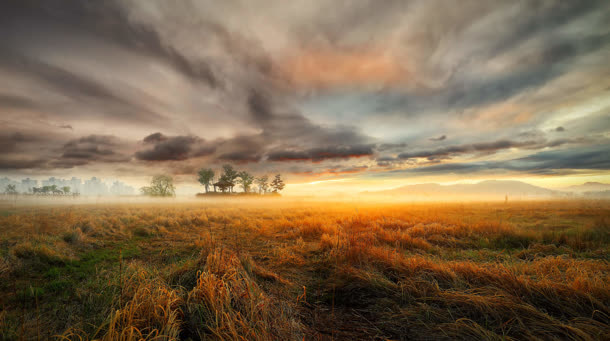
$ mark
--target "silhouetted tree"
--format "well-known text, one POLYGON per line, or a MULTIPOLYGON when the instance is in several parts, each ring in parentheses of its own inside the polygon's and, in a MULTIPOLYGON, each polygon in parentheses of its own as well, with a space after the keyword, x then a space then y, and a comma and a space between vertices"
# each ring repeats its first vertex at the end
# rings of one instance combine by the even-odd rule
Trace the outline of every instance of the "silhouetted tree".
POLYGON ((69 186, 64 186, 63 185, 62 190, 64 194, 69 194, 71 189, 70 188, 69 186))
POLYGON ((12 184, 10 184, 6 186, 5 191, 6 194, 12 194, 10 195, 18 194, 17 190, 16 189, 16 185, 12 184))
POLYGON ((268 175, 263 175, 255 180, 259 188, 259 193, 266 193, 269 187, 268 179, 269 181, 269 179, 268 175))
POLYGON ((280 174, 276 174, 278 175, 275 175, 274 179, 271 183, 271 187, 273 188, 273 192, 276 193, 277 193, 282 190, 285 186, 280 174))
POLYGON ((245 171, 241 171, 237 175, 239 179, 238 181, 242 186, 244 190, 245 194, 249 192, 249 189, 252 184, 254 180, 254 176, 251 175, 245 171))
POLYGON ((223 169, 224 173, 222 174, 221 179, 233 185, 230 186, 230 192, 233 192, 233 187, 238 176, 238 172, 234 169, 232 165, 226 164, 224 166, 223 164, 223 169))
POLYGON ((199 177, 198 181, 205 187, 205 192, 208 193, 209 189, 209 187, 211 184, 215 175, 214 171, 211 169, 207 169, 201 168, 198 173, 199 177))
POLYGON ((173 184, 173 177, 166 175, 157 175, 153 177, 151 182, 151 186, 145 186, 140 189, 142 194, 152 196, 175 196, 175 187, 173 184))

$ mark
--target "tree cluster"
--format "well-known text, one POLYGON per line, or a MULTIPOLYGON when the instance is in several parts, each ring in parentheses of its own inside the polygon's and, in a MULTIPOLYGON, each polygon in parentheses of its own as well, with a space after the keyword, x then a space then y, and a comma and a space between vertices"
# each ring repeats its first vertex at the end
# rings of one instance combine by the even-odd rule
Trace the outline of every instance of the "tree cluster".
POLYGON ((173 183, 173 177, 166 175, 157 175, 153 177, 150 186, 145 186, 140 189, 141 193, 145 195, 159 197, 166 197, 175 196, 175 187, 173 183))
POLYGON ((57 185, 49 185, 51 186, 33 187, 32 189, 32 193, 38 195, 67 195, 71 194, 71 188, 68 186, 64 186, 60 188, 57 187, 57 185))
POLYGON ((64 186, 60 188, 56 185, 50 185, 39 187, 32 187, 30 192, 19 193, 15 184, 9 184, 4 188, 3 194, 10 195, 17 195, 21 194, 26 195, 49 196, 67 196, 69 195, 74 196, 78 196, 78 193, 71 193, 71 188, 68 186, 64 186))
POLYGON ((234 193, 234 186, 238 184, 242 187, 244 193, 253 193, 252 185, 256 183, 257 187, 254 191, 260 194, 277 193, 284 189, 285 185, 280 174, 275 175, 274 179, 270 184, 268 175, 264 175, 257 177, 245 171, 236 171, 232 165, 226 164, 222 166, 222 172, 219 177, 217 182, 214 182, 216 172, 210 168, 203 168, 198 171, 198 181, 204 186, 206 194, 210 192, 210 187, 214 187, 214 193, 218 189, 222 192, 234 193))
MULTIPOLYGON (((285 184, 280 174, 276 174, 271 182, 269 176, 265 174, 259 177, 256 177, 246 171, 238 171, 232 165, 226 164, 222 166, 222 171, 217 179, 215 179, 216 173, 210 168, 203 168, 198 171, 198 181, 204 186, 206 194, 210 192, 210 188, 213 187, 215 192, 218 190, 223 193, 227 192, 234 193, 234 187, 239 184, 245 193, 256 193, 261 194, 278 193, 284 189, 285 184), (256 184, 256 188, 253 188, 253 184, 256 184)), ((140 188, 141 194, 150 196, 161 197, 175 196, 175 188, 172 177, 167 175, 155 175, 152 180, 150 186, 145 186, 140 188)))

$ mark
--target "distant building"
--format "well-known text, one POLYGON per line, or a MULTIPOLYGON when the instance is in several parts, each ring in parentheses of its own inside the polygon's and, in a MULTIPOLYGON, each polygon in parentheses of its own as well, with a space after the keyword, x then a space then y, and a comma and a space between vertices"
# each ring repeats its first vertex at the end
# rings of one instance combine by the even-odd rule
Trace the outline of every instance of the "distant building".
POLYGON ((0 178, 0 193, 4 193, 5 192, 8 185, 13 185, 17 188, 19 185, 20 184, 16 181, 14 181, 6 177, 2 178, 0 178))
POLYGON ((38 186, 38 180, 34 180, 29 178, 23 179, 22 178, 21 183, 18 189, 19 192, 24 193, 31 193, 33 192, 33 188, 38 186))
POLYGON ((96 177, 92 177, 91 179, 85 181, 83 188, 83 193, 81 194, 88 195, 105 195, 109 194, 107 185, 100 179, 96 177))
POLYGON ((118 180, 114 180, 110 186, 100 178, 94 177, 83 182, 80 178, 74 177, 70 179, 64 179, 53 177, 40 181, 40 186, 38 180, 32 179, 28 177, 19 181, 15 181, 7 177, 0 178, 0 193, 4 193, 8 185, 14 185, 18 193, 34 193, 33 189, 38 187, 51 186, 56 186, 58 190, 63 190, 64 187, 69 187, 71 193, 89 196, 120 195, 135 195, 135 188, 124 183, 118 180))
POLYGON ((115 195, 133 195, 135 191, 134 187, 129 186, 122 182, 118 181, 114 181, 111 187, 110 188, 110 194, 115 195))
POLYGON ((217 182, 213 184, 214 190, 215 193, 217 191, 217 187, 221 192, 224 192, 231 189, 235 184, 232 182, 222 179, 217 182))
POLYGON ((82 193, 83 189, 83 185, 81 179, 79 178, 73 177, 67 182, 70 183, 66 186, 69 186, 72 193, 82 193))

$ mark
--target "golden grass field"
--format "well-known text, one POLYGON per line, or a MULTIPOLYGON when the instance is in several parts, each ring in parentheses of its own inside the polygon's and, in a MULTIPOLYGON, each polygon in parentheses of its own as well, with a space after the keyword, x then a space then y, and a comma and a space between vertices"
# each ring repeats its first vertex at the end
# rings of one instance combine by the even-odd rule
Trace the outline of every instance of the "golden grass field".
POLYGON ((355 340, 437 340, 441 339, 488 340, 558 339, 581 340, 610 340, 610 205, 604 201, 568 201, 493 203, 384 204, 295 202, 274 200, 173 202, 118 204, 87 204, 2 207, 0 218, 0 335, 3 340, 38 339, 87 340, 355 340))

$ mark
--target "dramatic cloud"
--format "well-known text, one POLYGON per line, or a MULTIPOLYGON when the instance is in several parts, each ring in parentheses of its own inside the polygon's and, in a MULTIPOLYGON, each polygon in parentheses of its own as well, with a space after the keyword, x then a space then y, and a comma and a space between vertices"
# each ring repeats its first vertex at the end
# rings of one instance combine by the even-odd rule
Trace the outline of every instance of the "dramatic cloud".
POLYGON ((192 157, 198 157, 212 154, 215 150, 214 146, 206 144, 204 140, 195 136, 166 136, 160 133, 155 133, 145 137, 142 141, 146 144, 153 144, 152 148, 136 152, 135 157, 140 160, 151 161, 185 160, 192 157))
POLYGON ((28 160, 12 158, 2 158, 0 161, 0 169, 11 170, 29 169, 40 168, 46 164, 47 160, 41 159, 28 160))
POLYGON ((106 135, 107 136, 95 135, 89 135, 91 136, 82 137, 78 139, 67 142, 63 147, 62 159, 73 159, 96 160, 115 162, 127 161, 129 157, 121 155, 115 151, 120 145, 120 140, 114 136, 106 135))
POLYGON ((92 162, 112 163, 127 162, 130 160, 130 156, 123 154, 121 150, 122 144, 120 139, 111 135, 91 135, 68 141, 63 147, 61 156, 54 160, 50 161, 50 166, 61 168, 71 168, 77 166, 82 166, 92 162))
POLYGON ((425 175, 430 174, 516 172, 555 175, 587 170, 607 174, 600 147, 610 143, 609 55, 610 51, 610 8, 605 1, 464 1, 451 5, 439 0, 383 1, 357 0, 346 2, 326 0, 288 2, 264 0, 251 7, 242 2, 199 1, 171 3, 159 0, 45 1, 3 1, 0 13, 0 171, 7 174, 44 175, 53 171, 108 176, 137 173, 143 176, 164 172, 188 175, 204 165, 218 169, 223 163, 235 163, 255 173, 284 172, 295 176, 340 177, 343 173, 364 177, 383 174, 425 175))
POLYGON ((535 149, 540 149, 548 147, 557 147, 565 144, 578 143, 583 143, 591 141, 590 139, 579 138, 577 139, 560 139, 547 142, 544 140, 529 140, 521 141, 501 140, 490 142, 451 146, 432 150, 426 150, 415 152, 407 152, 398 154, 398 159, 426 158, 430 160, 448 159, 463 154, 491 154, 502 150, 514 148, 535 149))
POLYGON ((38 140, 35 136, 26 136, 20 132, 16 132, 11 134, 0 134, 0 153, 6 153, 13 152, 17 150, 17 146, 21 143, 34 142, 38 140))
POLYGON ((369 156, 373 154, 373 145, 357 145, 355 146, 339 146, 320 148, 313 148, 308 150, 294 151, 274 151, 268 154, 268 160, 271 161, 305 161, 303 160, 318 162, 329 159, 338 159, 345 158, 343 159, 358 157, 369 156))
POLYGON ((489 161, 461 163, 450 163, 427 166, 394 171, 400 173, 439 174, 458 174, 488 171, 496 172, 500 170, 505 171, 523 172, 530 174, 544 174, 548 175, 559 174, 567 174, 577 170, 598 170, 605 171, 610 170, 610 156, 606 153, 607 149, 610 145, 601 145, 590 148, 579 148, 556 151, 539 152, 527 157, 498 161, 489 161))

